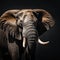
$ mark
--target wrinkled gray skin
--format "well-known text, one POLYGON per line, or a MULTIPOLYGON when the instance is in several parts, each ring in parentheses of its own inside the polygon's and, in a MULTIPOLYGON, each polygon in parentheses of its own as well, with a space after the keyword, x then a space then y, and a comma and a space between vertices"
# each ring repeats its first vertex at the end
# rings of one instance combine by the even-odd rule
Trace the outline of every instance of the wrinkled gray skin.
MULTIPOLYGON (((1 28, 0 33, 0 48, 1 46, 0 52, 2 52, 0 55, 2 58, 0 58, 0 60, 3 59, 2 55, 3 57, 5 52, 6 55, 6 53, 10 55, 11 59, 12 60, 17 60, 21 59, 22 49, 22 28, 19 28, 16 23, 16 19, 14 14, 15 14, 19 11, 21 10, 9 10, 7 11, 3 14, 1 15, 0 20, 0 30, 1 28), (4 51, 5 49, 7 50, 3 53, 3 49, 4 51)), ((7 58, 8 58, 8 57, 7 56, 7 58)))
POLYGON ((27 42, 25 53, 25 60, 35 60, 35 56, 36 44, 37 41, 41 43, 42 44, 47 44, 48 42, 47 43, 43 42, 42 41, 38 39, 41 34, 42 36, 42 32, 43 33, 48 30, 50 30, 48 29, 54 25, 54 22, 51 16, 48 12, 44 10, 37 9, 29 10, 31 9, 26 9, 24 10, 20 10, 22 11, 18 12, 17 17, 18 15, 18 20, 17 24, 20 25, 20 22, 24 22, 22 23, 23 25, 23 39, 28 41, 27 42), (42 27, 42 28, 41 29, 41 27, 42 27))

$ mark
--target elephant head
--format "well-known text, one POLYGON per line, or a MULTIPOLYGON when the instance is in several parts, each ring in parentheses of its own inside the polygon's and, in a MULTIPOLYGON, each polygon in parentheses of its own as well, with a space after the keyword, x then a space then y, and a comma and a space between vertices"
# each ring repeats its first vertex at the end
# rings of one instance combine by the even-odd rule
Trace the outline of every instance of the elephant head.
POLYGON ((45 44, 49 43, 49 41, 45 42, 41 41, 39 38, 39 36, 43 34, 45 31, 50 30, 48 29, 54 25, 54 22, 52 16, 50 15, 51 14, 46 11, 47 10, 40 9, 22 9, 21 11, 17 13, 18 20, 17 21, 17 25, 19 26, 22 21, 23 29, 23 33, 22 31, 23 37, 23 47, 27 47, 26 48, 25 55, 26 56, 25 59, 30 60, 28 59, 34 60, 35 60, 35 56, 36 44, 37 40, 40 44, 45 44), (25 46, 26 41, 27 39, 27 45, 25 46), (26 57, 27 57, 27 58, 26 59, 26 57), (28 57, 29 57, 30 58, 28 58, 28 57))
MULTIPOLYGON (((23 22, 23 36, 27 38, 27 37, 31 38, 29 37, 31 33, 31 36, 35 35, 35 37, 38 37, 38 42, 41 44, 45 44, 49 43, 49 41, 45 42, 41 41, 39 38, 39 36, 43 34, 44 32, 48 30, 52 27, 53 27, 55 23, 52 17, 49 12, 45 11, 47 10, 39 9, 22 9, 21 11, 17 13, 18 19, 17 25, 20 25, 20 22, 23 22)), ((23 45, 25 44, 24 42, 23 45)), ((25 41, 25 38, 24 39, 25 41)), ((36 38, 35 39, 36 41, 36 38)))

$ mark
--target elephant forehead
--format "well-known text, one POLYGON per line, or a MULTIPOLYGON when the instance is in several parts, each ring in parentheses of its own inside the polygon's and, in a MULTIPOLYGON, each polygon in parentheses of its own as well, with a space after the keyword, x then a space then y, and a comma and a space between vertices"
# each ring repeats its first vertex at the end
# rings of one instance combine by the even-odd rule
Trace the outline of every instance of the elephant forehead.
POLYGON ((31 12, 28 12, 24 15, 23 20, 24 18, 24 22, 26 22, 30 20, 36 21, 37 19, 35 15, 31 12))
POLYGON ((20 10, 20 12, 32 11, 34 10, 31 9, 24 9, 20 10))
POLYGON ((33 12, 31 11, 20 11, 20 13, 19 11, 17 15, 21 17, 25 16, 26 15, 33 15, 33 12))
POLYGON ((18 16, 18 14, 30 11, 30 12, 34 11, 31 9, 24 9, 20 10, 17 14, 18 16))
POLYGON ((32 18, 34 16, 32 12, 30 11, 26 11, 24 14, 24 19, 26 16, 32 18))
POLYGON ((19 16, 31 15, 33 15, 33 10, 31 9, 24 9, 20 10, 17 14, 19 16))
POLYGON ((19 16, 20 20, 26 20, 24 21, 28 20, 32 20, 36 21, 37 19, 35 15, 34 16, 33 11, 24 11, 20 12, 20 16, 19 14, 20 18, 19 16), (22 14, 22 15, 21 16, 21 14, 22 14))

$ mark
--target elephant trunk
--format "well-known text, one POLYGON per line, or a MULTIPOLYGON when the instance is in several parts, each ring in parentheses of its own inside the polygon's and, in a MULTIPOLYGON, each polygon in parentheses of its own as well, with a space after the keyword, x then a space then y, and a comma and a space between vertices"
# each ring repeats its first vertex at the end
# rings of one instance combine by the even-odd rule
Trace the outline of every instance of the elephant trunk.
POLYGON ((27 48, 27 53, 30 54, 31 58, 33 58, 33 57, 35 54, 34 55, 36 47, 36 42, 38 39, 37 31, 35 27, 34 22, 31 20, 29 21, 25 23, 24 22, 23 29, 23 35, 27 40, 28 45, 27 48))

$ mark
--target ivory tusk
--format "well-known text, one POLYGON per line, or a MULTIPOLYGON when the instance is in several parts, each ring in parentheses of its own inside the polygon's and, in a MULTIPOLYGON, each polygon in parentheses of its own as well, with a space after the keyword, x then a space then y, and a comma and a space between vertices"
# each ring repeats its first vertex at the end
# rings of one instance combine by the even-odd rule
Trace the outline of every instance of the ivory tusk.
MULTIPOLYGON (((38 43, 44 45, 48 44, 50 41, 43 42, 42 40, 38 38, 38 43)), ((25 49, 26 40, 25 36, 23 39, 23 46, 25 49)))
POLYGON ((26 40, 24 36, 23 41, 23 46, 25 49, 26 40))
POLYGON ((44 45, 49 43, 49 41, 44 42, 42 41, 38 38, 38 43, 43 44, 44 45))

